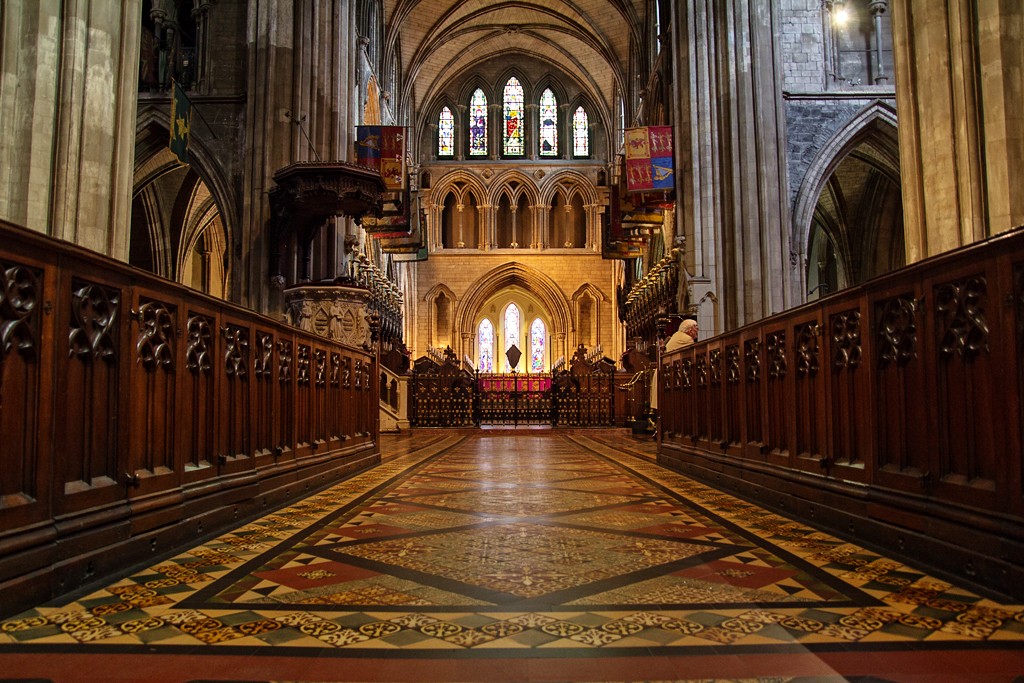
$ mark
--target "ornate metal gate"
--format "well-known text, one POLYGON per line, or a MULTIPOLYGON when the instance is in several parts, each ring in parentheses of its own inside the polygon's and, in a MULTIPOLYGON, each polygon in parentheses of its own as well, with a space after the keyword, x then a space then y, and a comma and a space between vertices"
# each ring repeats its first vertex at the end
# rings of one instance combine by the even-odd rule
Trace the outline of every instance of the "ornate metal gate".
POLYGON ((478 423, 496 425, 542 424, 551 424, 553 419, 552 408, 552 379, 550 374, 478 374, 476 387, 478 398, 478 423))
POLYGON ((448 349, 443 356, 435 352, 416 361, 411 384, 410 421, 413 427, 467 427, 485 425, 544 425, 576 427, 611 426, 616 425, 616 374, 614 364, 604 359, 588 360, 583 350, 577 351, 567 371, 564 361, 557 364, 554 373, 518 374, 483 374, 474 372, 468 363, 459 363, 454 354, 448 349))

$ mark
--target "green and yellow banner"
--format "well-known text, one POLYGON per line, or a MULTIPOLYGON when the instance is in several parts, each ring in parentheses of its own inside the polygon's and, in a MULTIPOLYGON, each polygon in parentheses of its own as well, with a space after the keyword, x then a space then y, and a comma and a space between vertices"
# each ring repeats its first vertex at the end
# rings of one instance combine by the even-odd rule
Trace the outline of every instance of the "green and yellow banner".
POLYGON ((188 164, 188 156, 189 134, 192 110, 191 102, 177 82, 174 82, 170 125, 170 132, 169 149, 176 157, 181 164, 188 164))

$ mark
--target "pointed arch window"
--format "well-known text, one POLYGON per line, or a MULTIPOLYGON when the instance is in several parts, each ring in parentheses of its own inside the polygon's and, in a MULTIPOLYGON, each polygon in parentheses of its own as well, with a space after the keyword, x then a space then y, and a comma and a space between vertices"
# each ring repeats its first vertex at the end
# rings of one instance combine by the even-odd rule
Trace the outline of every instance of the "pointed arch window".
MULTIPOLYGON (((518 307, 514 303, 510 303, 505 312, 504 319, 504 349, 506 352, 514 344, 521 349, 520 342, 520 312, 518 307)), ((504 372, 510 372, 513 370, 506 356, 504 360, 504 372)))
POLYGON ((557 99, 551 89, 546 89, 541 96, 539 105, 540 119, 540 156, 558 156, 558 122, 557 99))
POLYGON ((454 156, 454 118, 452 112, 449 107, 445 106, 440 113, 438 123, 438 156, 454 156))
POLYGON ((503 149, 505 155, 524 155, 524 135, 523 126, 524 104, 524 89, 516 77, 511 77, 506 84, 503 92, 504 136, 504 145, 503 149))
POLYGON ((538 317, 531 326, 530 339, 531 358, 530 367, 530 372, 544 372, 546 356, 546 327, 543 321, 538 317))
POLYGON ((474 156, 482 156, 487 154, 487 97, 479 87, 473 94, 470 100, 470 116, 469 155, 474 156))
POLYGON ((583 107, 579 106, 573 116, 572 124, 573 134, 573 155, 577 157, 582 157, 589 156, 589 125, 587 113, 583 107))
POLYGON ((493 325, 489 319, 485 318, 480 323, 478 329, 478 345, 479 353, 478 364, 480 372, 494 372, 493 356, 494 352, 494 329, 493 325))

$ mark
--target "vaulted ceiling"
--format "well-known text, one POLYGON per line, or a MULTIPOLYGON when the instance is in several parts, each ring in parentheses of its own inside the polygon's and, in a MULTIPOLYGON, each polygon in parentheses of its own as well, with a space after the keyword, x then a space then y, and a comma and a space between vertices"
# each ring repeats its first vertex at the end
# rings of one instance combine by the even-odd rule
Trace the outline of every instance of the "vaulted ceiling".
POLYGON ((400 95, 404 110, 417 113, 463 71, 490 58, 504 55, 523 54, 549 61, 571 75, 608 112, 613 111, 614 84, 624 87, 628 81, 630 42, 642 46, 647 0, 385 0, 385 63, 398 51, 406 88, 400 95))

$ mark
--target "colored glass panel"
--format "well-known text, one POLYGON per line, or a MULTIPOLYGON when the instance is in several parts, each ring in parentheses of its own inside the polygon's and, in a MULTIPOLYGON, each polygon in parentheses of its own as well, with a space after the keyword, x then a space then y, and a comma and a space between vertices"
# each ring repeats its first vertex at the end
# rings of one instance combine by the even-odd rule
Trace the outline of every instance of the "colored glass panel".
MULTIPOLYGON (((520 311, 516 305, 513 303, 506 308, 504 319, 504 350, 506 351, 514 344, 521 349, 520 342, 520 311)), ((511 372, 513 368, 510 365, 506 356, 504 362, 505 372, 511 372)))
POLYGON ((454 118, 450 109, 446 106, 442 110, 439 117, 438 128, 438 156, 454 156, 454 118))
POLYGON ((557 100, 554 94, 550 89, 546 89, 542 95, 540 101, 540 156, 557 156, 558 141, 557 118, 557 100))
POLYGON ((513 76, 507 83, 504 89, 504 153, 508 155, 524 155, 524 134, 523 130, 524 92, 520 82, 513 76))
POLYGON ((543 372, 545 363, 546 337, 546 329, 542 319, 536 318, 531 327, 531 372, 543 372))
POLYGON ((493 372, 494 334, 494 329, 490 320, 486 318, 480 322, 478 330, 479 368, 479 372, 493 372))
POLYGON ((573 152, 574 156, 589 156, 589 132, 588 117, 584 108, 579 106, 573 116, 573 152))
POLYGON ((481 89, 477 89, 473 94, 470 101, 470 154, 475 156, 486 155, 487 151, 487 98, 481 89))

